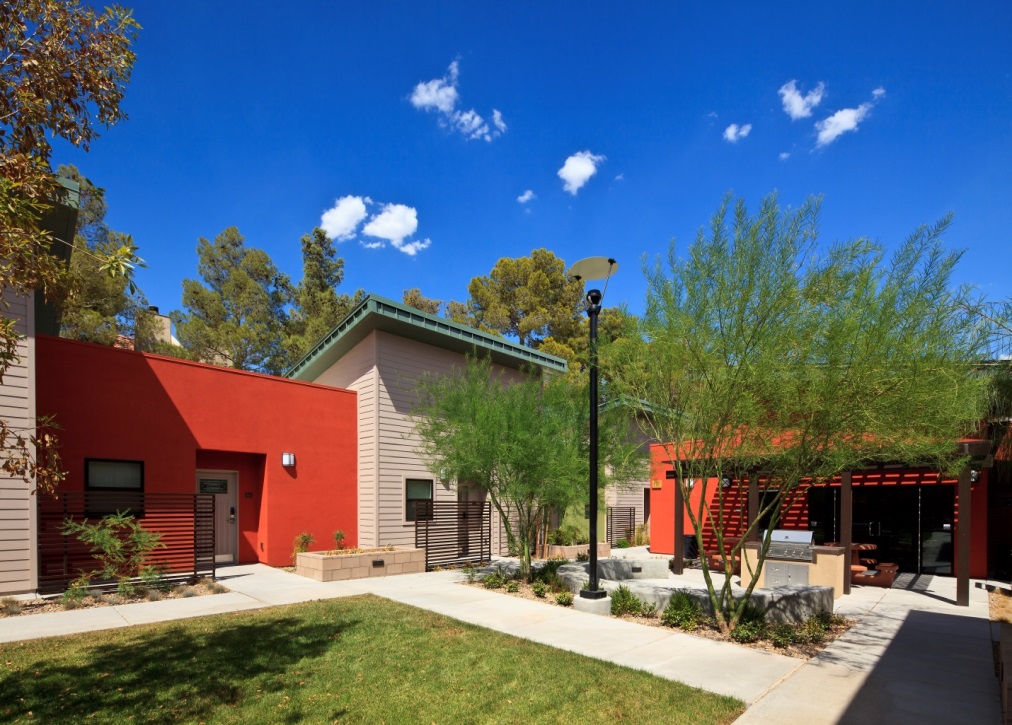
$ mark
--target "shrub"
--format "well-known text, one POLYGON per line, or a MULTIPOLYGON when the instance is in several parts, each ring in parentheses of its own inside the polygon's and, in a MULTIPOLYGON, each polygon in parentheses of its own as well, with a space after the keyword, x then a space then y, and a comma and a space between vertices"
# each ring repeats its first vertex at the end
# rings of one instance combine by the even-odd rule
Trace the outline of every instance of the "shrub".
POLYGON ((476 580, 478 572, 477 568, 472 564, 469 563, 463 567, 463 571, 467 579, 468 583, 474 583, 476 580))
POLYGON ((738 625, 730 633, 730 637, 734 640, 740 643, 752 643, 757 641, 763 637, 765 633, 765 625, 760 621, 740 621, 738 625))
POLYGON ((532 584, 532 590, 536 597, 540 598, 544 598, 546 594, 547 590, 547 586, 541 581, 534 581, 532 584))
POLYGON ((310 532, 301 532, 294 539, 293 544, 292 561, 295 562, 299 553, 304 553, 308 551, 309 546, 315 543, 315 538, 310 532))
POLYGON ((519 592, 519 582, 514 580, 510 580, 512 581, 507 582, 505 588, 508 593, 515 593, 519 592))
POLYGON ((215 594, 225 593, 229 591, 228 588, 210 578, 205 577, 199 580, 198 584, 204 586, 210 593, 215 594))
POLYGON ((767 638, 775 647, 784 648, 798 641, 798 635, 796 629, 790 624, 783 623, 773 625, 767 628, 767 638))
POLYGON ((573 596, 571 592, 567 591, 556 594, 556 601, 558 605, 565 606, 571 606, 573 602, 573 596))
POLYGON ((649 528, 647 524, 636 525, 634 532, 634 538, 633 542, 635 546, 645 546, 650 544, 649 528))
POLYGON ((691 631, 697 628, 703 617, 702 609, 699 603, 685 590, 676 590, 673 594, 661 617, 663 623, 668 626, 679 627, 687 631, 691 631))
POLYGON ((334 532, 333 536, 335 543, 335 549, 340 550, 344 548, 345 535, 343 530, 340 529, 334 532))
POLYGON ((147 563, 155 548, 165 548, 159 533, 148 531, 132 516, 125 512, 118 511, 92 523, 87 519, 79 523, 67 518, 61 532, 66 536, 74 536, 89 547, 91 553, 100 564, 100 568, 90 572, 81 572, 78 581, 86 589, 92 578, 99 577, 120 582, 116 590, 133 592, 132 578, 155 576, 156 569, 147 563))
POLYGON ((159 601, 163 599, 163 593, 156 589, 151 589, 146 592, 146 598, 150 601, 159 601))
POLYGON ((532 581, 540 582, 544 584, 549 591, 557 593, 557 592, 568 591, 568 587, 558 578, 558 569, 563 565, 569 563, 567 559, 561 558, 547 561, 541 569, 533 574, 532 581))
POLYGON ((13 616, 19 614, 21 611, 21 606, 18 600, 12 597, 5 597, 0 600, 0 616, 13 616))
POLYGON ((486 574, 482 581, 483 586, 488 589, 498 589, 504 587, 509 578, 501 571, 502 570, 497 568, 495 572, 486 574))
POLYGON ((653 606, 645 603, 641 600, 630 590, 625 585, 621 585, 611 595, 612 602, 611 607, 611 614, 618 616, 626 615, 641 616, 649 616, 655 611, 653 606))
POLYGON ((630 542, 625 539, 619 539, 615 544, 615 548, 620 549, 630 548, 630 542))
POLYGON ((576 558, 577 562, 589 562, 590 558, 589 552, 578 552, 576 558))

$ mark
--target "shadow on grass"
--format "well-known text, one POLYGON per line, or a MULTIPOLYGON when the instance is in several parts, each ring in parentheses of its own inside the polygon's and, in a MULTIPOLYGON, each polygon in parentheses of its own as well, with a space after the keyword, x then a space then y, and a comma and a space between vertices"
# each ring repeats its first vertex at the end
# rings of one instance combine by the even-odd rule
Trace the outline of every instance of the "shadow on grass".
MULTIPOLYGON (((297 689, 304 676, 298 664, 322 657, 341 634, 359 624, 358 620, 339 621, 291 616, 259 621, 222 621, 196 626, 187 623, 126 633, 99 635, 84 642, 52 640, 34 644, 36 651, 14 660, 15 670, 0 671, 0 720, 31 716, 38 720, 57 722, 98 713, 102 721, 119 721, 127 719, 190 720, 256 697, 282 701, 284 691, 297 689)), ((271 712, 273 722, 299 722, 303 714, 294 710, 271 712)))

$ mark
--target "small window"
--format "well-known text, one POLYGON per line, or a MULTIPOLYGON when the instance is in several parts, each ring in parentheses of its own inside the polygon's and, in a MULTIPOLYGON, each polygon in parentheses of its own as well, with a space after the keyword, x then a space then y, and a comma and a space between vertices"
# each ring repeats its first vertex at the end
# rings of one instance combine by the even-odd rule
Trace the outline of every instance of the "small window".
POLYGON ((86 516, 98 517, 120 512, 127 512, 139 518, 144 516, 143 498, 144 480, 144 465, 142 461, 130 461, 99 459, 85 459, 86 516))
POLYGON ((86 464, 86 490, 114 490, 143 491, 143 462, 137 461, 128 461, 93 459, 87 459, 86 464))
POLYGON ((424 505, 433 501, 433 482, 429 479, 406 479, 406 501, 405 520, 410 522, 416 520, 416 508, 420 509, 418 518, 432 518, 431 508, 424 505))

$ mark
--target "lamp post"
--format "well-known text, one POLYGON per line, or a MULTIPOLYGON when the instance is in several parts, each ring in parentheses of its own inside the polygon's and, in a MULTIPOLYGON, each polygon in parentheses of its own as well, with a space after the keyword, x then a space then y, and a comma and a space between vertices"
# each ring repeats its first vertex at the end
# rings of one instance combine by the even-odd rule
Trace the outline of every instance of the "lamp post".
MULTIPOLYGON (((595 288, 586 292, 587 313, 589 320, 590 365, 589 372, 589 497, 589 570, 590 580, 587 588, 580 591, 580 598, 593 600, 604 599, 607 593, 599 588, 598 567, 597 563, 598 523, 598 366, 597 343, 598 317, 602 308, 603 292, 595 288)), ((592 257, 581 260, 573 265, 569 274, 576 280, 587 282, 604 280, 605 291, 610 277, 619 268, 615 259, 604 257, 592 257)))

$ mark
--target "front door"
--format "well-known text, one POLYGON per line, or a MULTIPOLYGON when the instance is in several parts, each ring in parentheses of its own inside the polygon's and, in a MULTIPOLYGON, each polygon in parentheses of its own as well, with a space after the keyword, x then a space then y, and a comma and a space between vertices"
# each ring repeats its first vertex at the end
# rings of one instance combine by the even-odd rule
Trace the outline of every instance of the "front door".
POLYGON ((197 471, 197 493, 215 494, 215 563, 237 563, 238 528, 237 521, 238 516, 237 503, 237 473, 233 471, 197 471))

